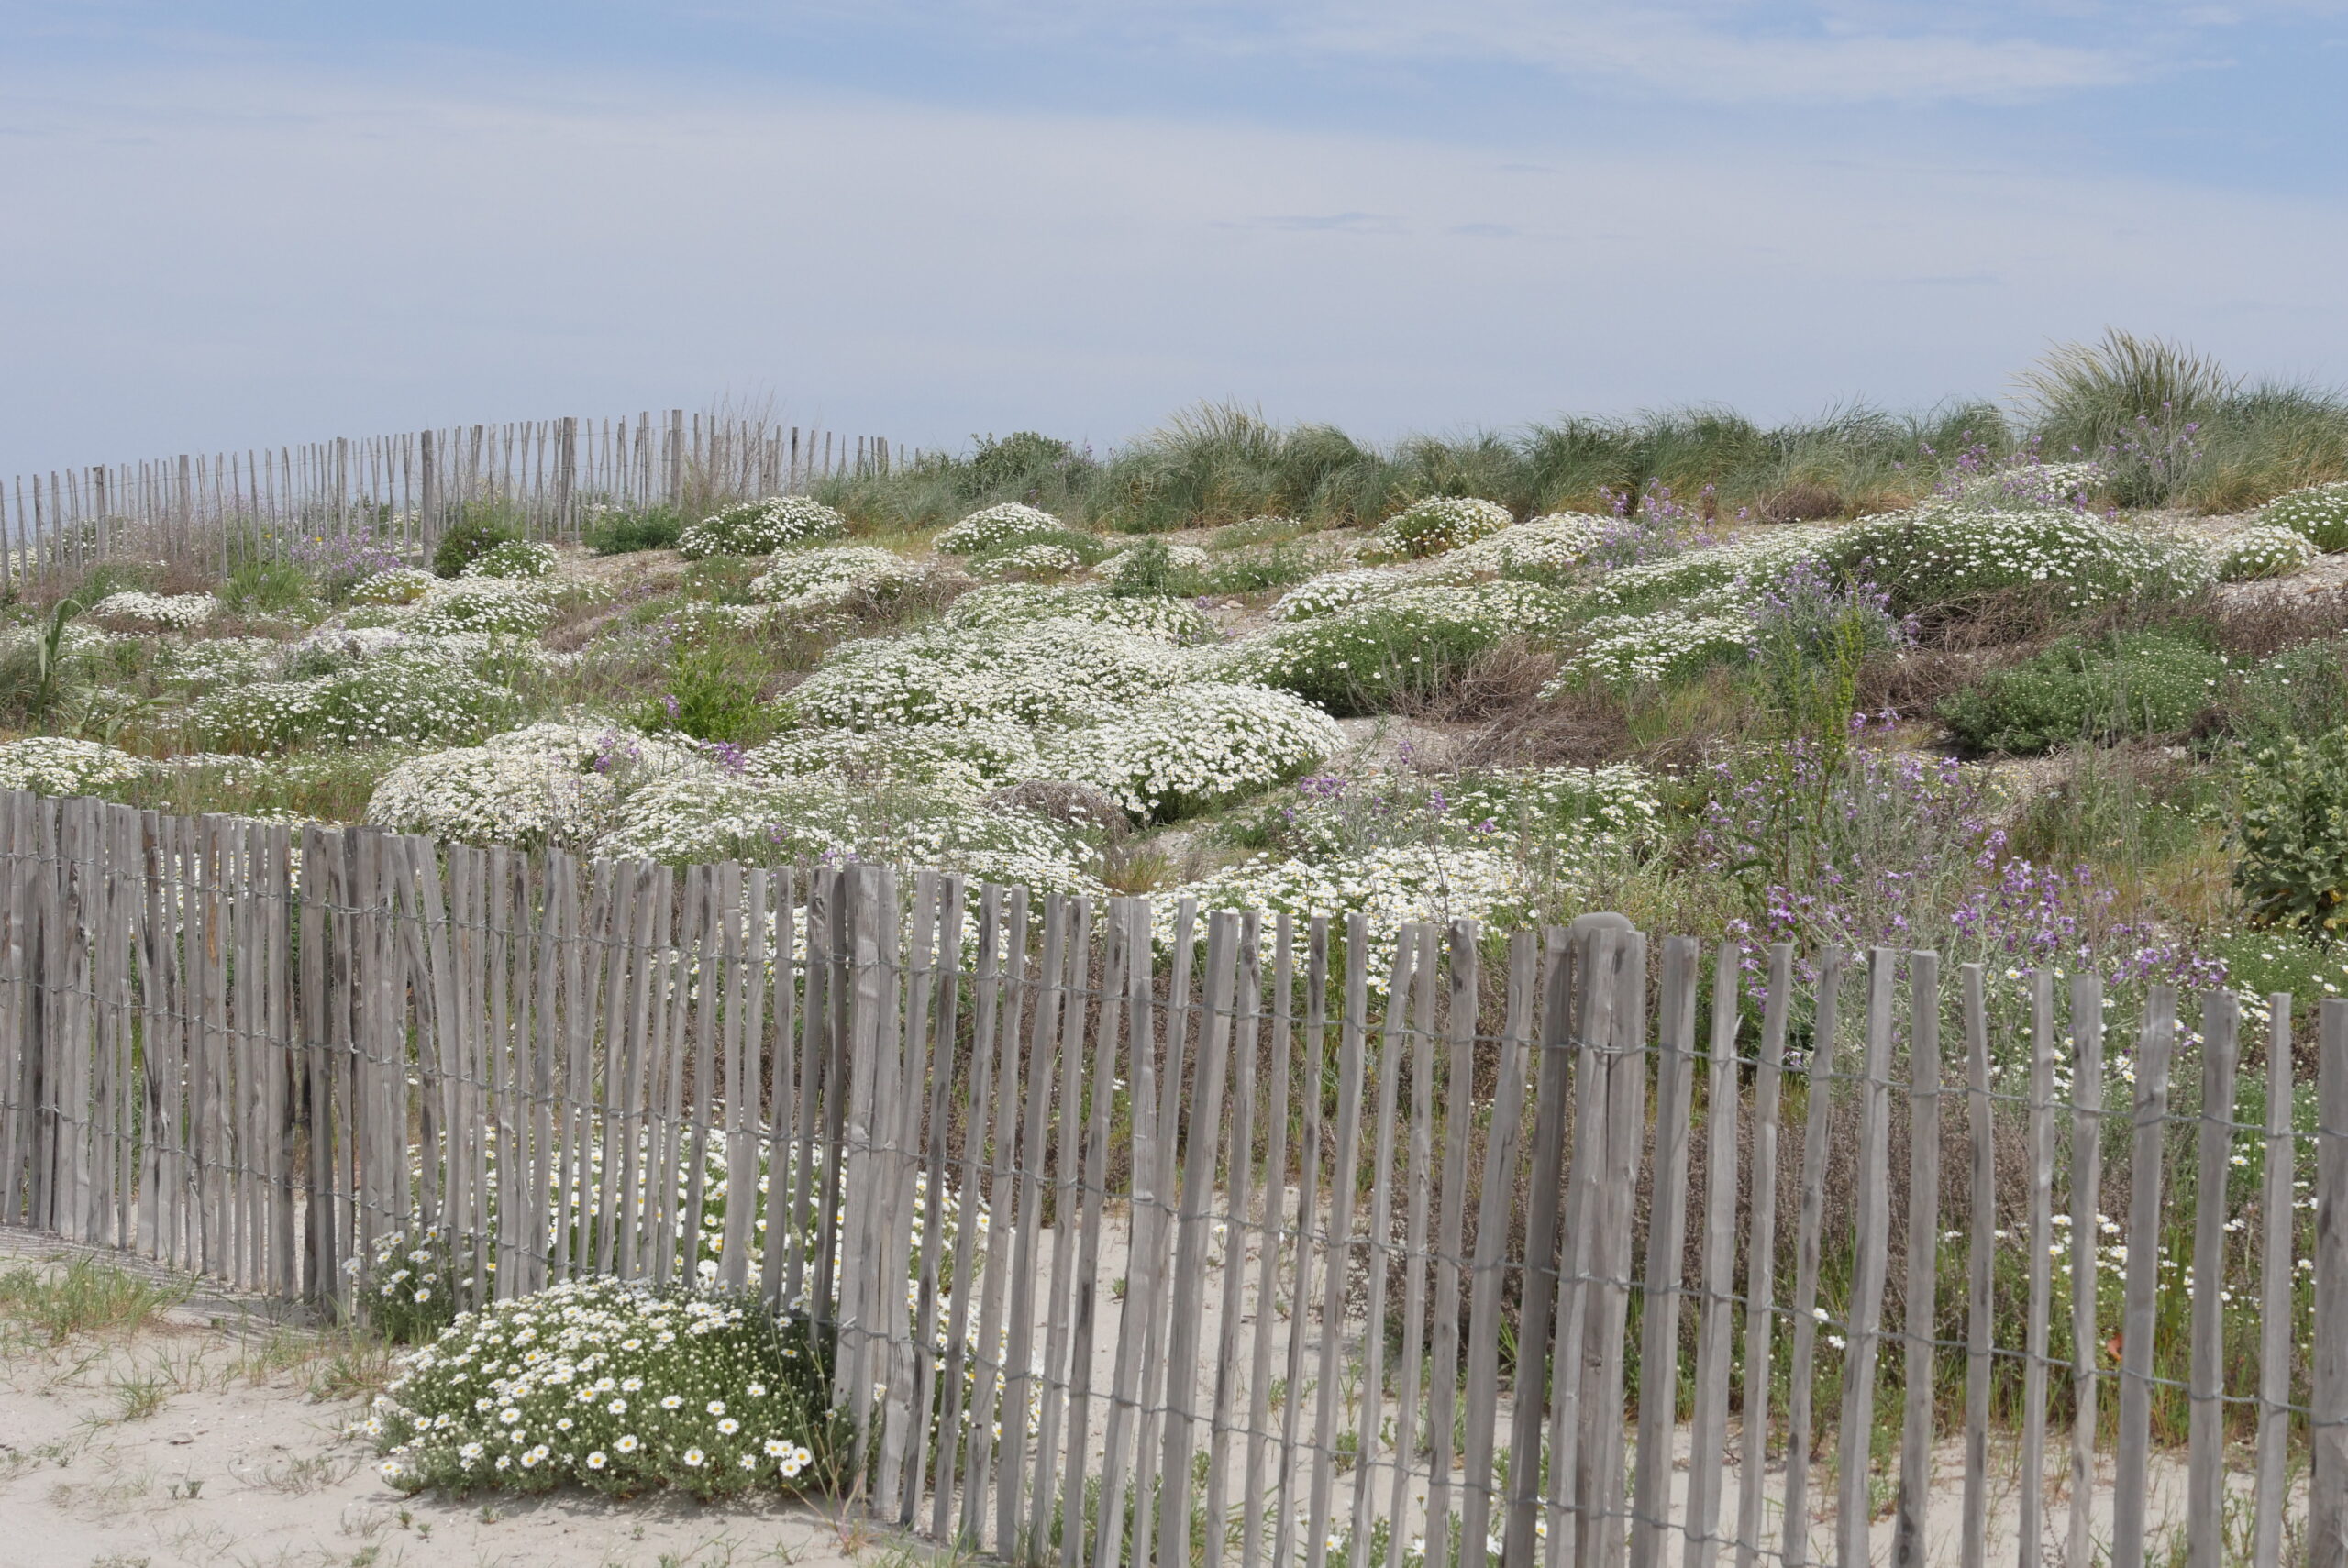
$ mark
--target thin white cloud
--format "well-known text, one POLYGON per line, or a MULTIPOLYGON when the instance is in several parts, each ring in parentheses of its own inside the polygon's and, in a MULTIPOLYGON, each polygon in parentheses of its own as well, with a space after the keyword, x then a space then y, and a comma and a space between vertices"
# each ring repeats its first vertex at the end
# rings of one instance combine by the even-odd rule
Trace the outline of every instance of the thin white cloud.
POLYGON ((2104 0, 2087 0, 2089 11, 2043 3, 1952 9, 1844 0, 1794 6, 1714 0, 862 0, 861 15, 886 9, 1039 41, 1368 61, 1390 66, 1500 62, 1656 96, 1725 103, 2006 101, 2137 82, 2191 62, 2194 29, 2218 23, 2203 7, 2157 6, 2109 16, 2104 0))

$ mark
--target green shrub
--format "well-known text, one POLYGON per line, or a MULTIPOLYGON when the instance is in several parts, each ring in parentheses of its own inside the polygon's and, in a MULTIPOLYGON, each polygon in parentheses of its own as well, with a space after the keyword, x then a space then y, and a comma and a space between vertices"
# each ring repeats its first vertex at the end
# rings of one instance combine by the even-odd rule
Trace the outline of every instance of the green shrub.
POLYGON ((2233 879, 2254 924, 2294 927, 2311 941, 2329 944, 2348 925, 2348 728, 2331 730, 2310 744, 2293 736, 2256 753, 2243 771, 2233 879))
POLYGON ((608 508, 593 513, 582 536, 591 553, 605 556, 675 547, 687 523, 683 514, 671 505, 653 505, 641 508, 608 508))
POLYGON ((2287 529, 2328 553, 2348 548, 2348 483, 2331 483, 2297 490, 2275 498, 2256 514, 2261 526, 2287 529))
POLYGON ((224 607, 232 613, 248 616, 295 612, 312 602, 312 583, 307 575, 293 563, 274 557, 246 560, 232 570, 221 587, 219 597, 224 607))
POLYGON ((2152 632, 2088 642, 2068 638, 2024 663, 1989 674, 1944 704, 1940 713, 1962 745, 1972 751, 2032 755, 2067 744, 2180 732, 2218 701, 2227 668, 2221 657, 2195 642, 2172 633, 2152 632))
POLYGON ((2255 667, 2237 673, 2225 692, 2225 731, 2254 750, 2287 736, 2319 734, 2348 722, 2348 641, 2330 639, 2287 648, 2255 667))
POLYGON ((458 578, 466 567, 501 545, 518 538, 518 533, 496 518, 468 511, 443 532, 432 557, 432 571, 445 580, 458 578))
POLYGON ((780 1322, 753 1298, 601 1279, 581 1279, 482 1308, 404 1359, 399 1377, 378 1401, 365 1426, 385 1453, 380 1471, 391 1485, 411 1492, 431 1486, 543 1492, 569 1483, 622 1496, 669 1485, 704 1500, 759 1488, 799 1489, 825 1478, 829 1463, 817 1464, 829 1425, 825 1369, 804 1320, 780 1322))

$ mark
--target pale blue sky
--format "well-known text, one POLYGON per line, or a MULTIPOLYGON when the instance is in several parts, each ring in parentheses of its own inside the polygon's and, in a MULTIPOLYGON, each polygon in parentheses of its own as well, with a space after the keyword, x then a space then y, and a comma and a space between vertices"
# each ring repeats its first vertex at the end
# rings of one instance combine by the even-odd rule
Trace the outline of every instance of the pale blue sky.
POLYGON ((2117 326, 2184 337, 2250 373, 2348 381, 2348 4, 1741 4, 1734 1, 863 0, 859 4, 318 3, 0 3, 0 472, 450 423, 737 402, 924 445, 1028 426, 1109 445, 1203 397, 1382 436, 1710 400, 1780 418, 1855 397, 1907 407, 1954 394, 1995 394, 2046 343, 2117 326))

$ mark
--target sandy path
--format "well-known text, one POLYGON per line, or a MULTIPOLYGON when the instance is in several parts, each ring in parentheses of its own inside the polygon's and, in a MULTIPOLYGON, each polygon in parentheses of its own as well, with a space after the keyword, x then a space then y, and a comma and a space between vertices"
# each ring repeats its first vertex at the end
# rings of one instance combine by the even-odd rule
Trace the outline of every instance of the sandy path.
MULTIPOLYGON (((379 1356, 332 1332, 271 1319, 259 1303, 198 1295, 138 1332, 78 1335, 57 1346, 33 1342, 17 1324, 0 1329, 0 1568, 172 1568, 218 1565, 499 1564, 501 1568, 759 1564, 844 1565, 856 1560, 849 1547, 887 1548, 869 1532, 847 1541, 823 1513, 805 1504, 705 1507, 678 1498, 614 1505, 576 1493, 533 1500, 404 1498, 380 1483, 369 1447, 342 1430, 365 1405, 357 1382, 379 1367, 379 1356)), ((0 1268, 60 1267, 80 1250, 10 1230, 0 1233, 0 1268)), ((135 1272, 137 1261, 107 1253, 101 1262, 135 1272)))

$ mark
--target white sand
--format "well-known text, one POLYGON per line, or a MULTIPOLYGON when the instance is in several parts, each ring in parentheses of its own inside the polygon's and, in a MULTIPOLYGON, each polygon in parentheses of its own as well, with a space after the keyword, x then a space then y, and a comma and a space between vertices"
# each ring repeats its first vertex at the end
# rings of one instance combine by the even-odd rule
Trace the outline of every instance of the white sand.
MULTIPOLYGON (((341 1337, 292 1322, 271 1323, 257 1303, 200 1295, 138 1333, 83 1335, 53 1348, 13 1335, 0 1349, 0 1568, 175 1568, 185 1565, 497 1564, 501 1567, 635 1565, 845 1564, 892 1546, 869 1530, 843 1533, 810 1504, 700 1506, 680 1498, 611 1504, 576 1492, 531 1500, 482 1496, 467 1502, 403 1497, 380 1482, 368 1444, 343 1432, 365 1404, 333 1385, 334 1358, 349 1347, 341 1337)), ((0 1270, 35 1264, 56 1268, 81 1251, 17 1231, 0 1231, 0 1270)), ((107 1265, 138 1271, 136 1260, 99 1253, 107 1265)))

